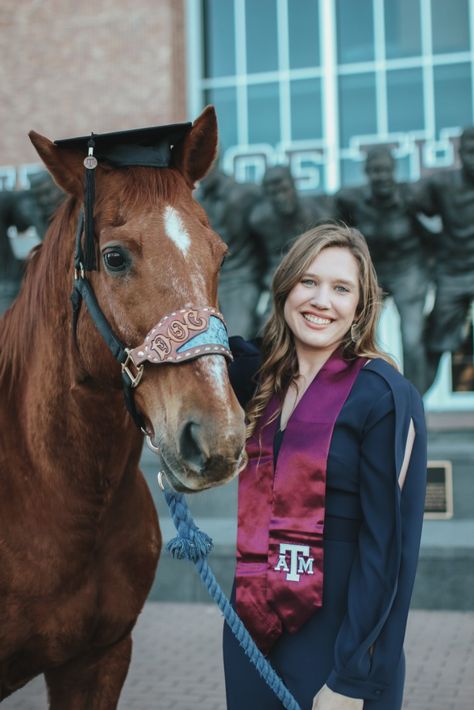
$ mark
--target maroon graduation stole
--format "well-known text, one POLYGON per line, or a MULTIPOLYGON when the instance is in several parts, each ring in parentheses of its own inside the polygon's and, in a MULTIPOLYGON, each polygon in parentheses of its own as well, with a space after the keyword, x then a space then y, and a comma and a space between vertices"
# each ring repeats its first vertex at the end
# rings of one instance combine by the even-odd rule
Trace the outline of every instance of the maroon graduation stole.
POLYGON ((288 421, 275 469, 273 461, 273 443, 279 419, 267 423, 281 403, 274 395, 259 419, 253 435, 247 442, 248 464, 239 477, 236 595, 237 611, 260 649, 266 654, 285 628, 290 633, 295 633, 322 604, 323 576, 323 539, 327 458, 335 422, 366 359, 358 358, 349 362, 342 358, 341 351, 337 350, 331 355, 307 389, 288 421))

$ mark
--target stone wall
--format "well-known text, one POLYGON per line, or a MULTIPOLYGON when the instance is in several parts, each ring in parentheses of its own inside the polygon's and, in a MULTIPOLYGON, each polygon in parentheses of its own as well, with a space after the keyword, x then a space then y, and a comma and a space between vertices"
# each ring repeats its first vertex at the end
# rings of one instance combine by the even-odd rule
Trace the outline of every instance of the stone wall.
POLYGON ((37 158, 27 136, 28 130, 33 129, 53 139, 69 137, 94 132, 98 133, 186 120, 184 0, 8 0, 0 2, 0 166, 36 163, 37 158))

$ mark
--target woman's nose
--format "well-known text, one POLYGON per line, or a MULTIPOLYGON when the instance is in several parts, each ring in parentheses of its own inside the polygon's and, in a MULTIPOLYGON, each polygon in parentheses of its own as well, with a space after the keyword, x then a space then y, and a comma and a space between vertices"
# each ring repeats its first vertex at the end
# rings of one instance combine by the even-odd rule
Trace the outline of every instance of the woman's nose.
POLYGON ((324 287, 318 287, 312 297, 311 300, 312 305, 320 309, 326 309, 330 307, 330 303, 329 290, 324 287))

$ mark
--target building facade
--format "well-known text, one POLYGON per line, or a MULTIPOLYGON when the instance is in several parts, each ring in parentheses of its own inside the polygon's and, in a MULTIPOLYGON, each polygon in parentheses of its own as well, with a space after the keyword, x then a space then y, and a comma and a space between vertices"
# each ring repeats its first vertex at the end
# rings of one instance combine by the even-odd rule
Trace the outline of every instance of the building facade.
POLYGON ((3 0, 0 4, 0 112, 2 129, 0 133, 0 188, 28 187, 28 173, 38 167, 38 158, 26 134, 32 129, 55 140, 94 132, 99 133, 187 120, 185 53, 185 13, 183 0, 85 0, 79 3, 72 0, 3 0))
MULTIPOLYGON (((398 179, 414 181, 435 171, 459 165, 457 150, 461 129, 474 122, 474 0, 253 0, 188 0, 186 8, 188 35, 188 88, 190 112, 195 113, 206 103, 215 104, 220 121, 221 152, 224 169, 240 180, 259 181, 268 165, 288 163, 301 191, 332 193, 341 186, 364 182, 363 167, 367 147, 378 144, 390 146, 396 159, 398 179)), ((437 380, 425 399, 428 410, 474 410, 472 367, 472 322, 462 357, 471 371, 469 388, 457 383, 456 365, 449 353, 443 356, 437 380)), ((385 309, 380 330, 381 345, 402 362, 397 314, 390 301, 385 309)))
MULTIPOLYGON (((218 112, 223 168, 240 180, 259 181, 268 165, 289 163, 300 191, 332 193, 342 185, 361 183, 365 149, 372 144, 385 144, 393 147, 399 179, 415 180, 430 172, 457 164, 457 144, 461 128, 474 122, 474 0, 137 0, 86 0, 79 4, 69 0, 22 1, 4 0, 0 6, 0 110, 3 122, 0 137, 0 190, 29 186, 28 174, 41 168, 26 135, 31 128, 54 139, 185 120, 196 117, 206 103, 214 103, 218 112)), ((454 390, 452 356, 445 355, 436 385, 425 399, 429 409, 474 409, 474 392, 454 390)), ((381 339, 388 350, 401 360, 396 313, 389 303, 381 327, 381 339)))
POLYGON ((215 104, 221 119, 221 137, 225 166, 241 178, 259 179, 268 163, 289 162, 302 190, 333 192, 341 185, 361 182, 365 147, 377 143, 392 145, 398 163, 399 179, 415 179, 436 169, 448 167, 456 162, 455 147, 461 128, 473 122, 473 71, 474 4, 469 0, 227 0, 187 0, 187 24, 195 40, 188 42, 189 104, 195 110, 204 103, 215 104))

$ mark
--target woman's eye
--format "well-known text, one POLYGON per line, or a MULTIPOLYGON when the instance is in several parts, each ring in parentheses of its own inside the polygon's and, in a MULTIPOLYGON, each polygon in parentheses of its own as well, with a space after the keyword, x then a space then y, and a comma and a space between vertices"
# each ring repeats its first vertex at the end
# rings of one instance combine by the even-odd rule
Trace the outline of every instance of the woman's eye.
POLYGON ((107 269, 111 271, 121 271, 126 268, 127 262, 125 256, 121 250, 117 249, 110 249, 103 253, 103 259, 107 269))
POLYGON ((335 287, 336 291, 343 293, 348 293, 349 291, 350 290, 341 285, 339 285, 335 287))
POLYGON ((312 279, 303 279, 301 282, 304 286, 311 287, 315 285, 315 281, 312 279))

